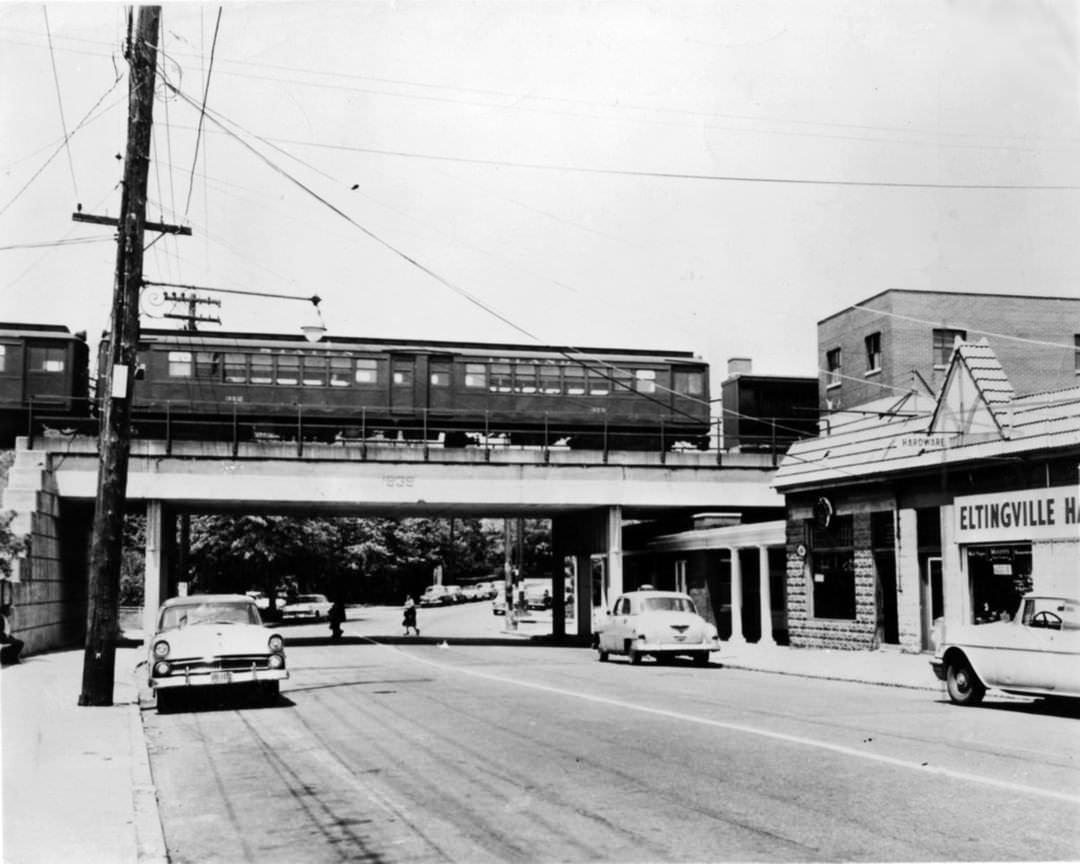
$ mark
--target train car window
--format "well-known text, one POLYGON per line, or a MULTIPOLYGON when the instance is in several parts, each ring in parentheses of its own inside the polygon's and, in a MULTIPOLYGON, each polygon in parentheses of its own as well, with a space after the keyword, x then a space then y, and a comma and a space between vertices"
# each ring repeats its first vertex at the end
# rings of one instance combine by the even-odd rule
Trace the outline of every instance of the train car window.
POLYGON ((634 371, 634 388, 637 392, 649 394, 655 393, 656 389, 656 374, 655 370, 645 370, 639 369, 634 371))
POLYGON ((247 376, 247 355, 240 353, 226 353, 224 359, 225 381, 231 383, 246 383, 248 379, 247 376))
POLYGON ((63 348, 59 348, 39 346, 31 346, 29 353, 29 364, 31 372, 62 373, 65 368, 65 353, 63 348))
POLYGON ((540 367, 539 371, 540 379, 540 389, 542 393, 552 395, 559 394, 562 392, 561 381, 561 371, 559 367, 554 365, 545 365, 540 367))
POLYGON ((679 371, 675 371, 673 378, 674 388, 677 393, 690 396, 702 396, 704 393, 704 376, 702 372, 679 371))
POLYGON ((0 345, 0 373, 7 372, 7 345, 0 345))
POLYGON ((537 392, 537 367, 532 364, 516 364, 514 372, 515 376, 514 385, 515 392, 528 393, 533 393, 537 392))
POLYGON ((303 367, 302 382, 304 386, 326 386, 327 376, 327 358, 324 356, 307 356, 303 358, 303 367))
POLYGON ((613 392, 617 395, 626 395, 634 390, 634 373, 630 370, 619 368, 615 368, 607 370, 613 379, 613 392))
POLYGON ((193 375, 193 358, 190 352, 168 351, 168 373, 170 377, 183 378, 191 378, 193 375))
POLYGON ((196 352, 195 357, 195 374, 197 378, 204 379, 211 379, 215 380, 220 379, 221 373, 221 354, 214 352, 196 352))
POLYGON ((605 395, 609 394, 611 389, 610 372, 606 369, 595 368, 589 370, 588 379, 589 385, 588 390, 590 395, 605 395))
POLYGON ((377 361, 374 359, 361 358, 356 360, 355 382, 359 384, 376 384, 378 380, 377 371, 377 361))
POLYGON ((434 387, 446 387, 450 386, 451 380, 451 368, 449 362, 442 362, 432 361, 430 367, 430 384, 434 387))
POLYGON ((396 386, 411 386, 413 382, 413 369, 411 364, 400 364, 393 367, 393 384, 396 386))
POLYGON ((485 365, 480 363, 466 363, 465 384, 466 388, 477 388, 486 389, 487 385, 487 371, 485 365))
POLYGON ((490 390, 497 392, 511 392, 512 388, 511 363, 491 363, 490 386, 490 390))
POLYGON ((578 365, 570 365, 564 368, 565 389, 566 393, 572 395, 583 395, 585 392, 585 372, 584 368, 578 365))
POLYGON ((331 357, 329 362, 330 364, 330 385, 333 387, 347 387, 350 382, 350 376, 352 368, 352 362, 351 358, 343 357, 331 357))
POLYGON ((277 383, 284 385, 296 385, 299 380, 300 357, 295 355, 279 355, 277 359, 277 383))
POLYGON ((258 384, 273 384, 273 357, 269 354, 252 354, 250 360, 251 370, 250 377, 251 383, 258 384))

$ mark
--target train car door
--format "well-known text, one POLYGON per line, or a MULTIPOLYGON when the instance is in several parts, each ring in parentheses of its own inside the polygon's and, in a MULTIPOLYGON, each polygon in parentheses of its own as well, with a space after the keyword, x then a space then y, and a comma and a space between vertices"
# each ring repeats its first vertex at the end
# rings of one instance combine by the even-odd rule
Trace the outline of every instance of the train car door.
POLYGON ((33 395, 36 400, 61 401, 67 394, 68 351, 66 344, 49 341, 27 340, 26 392, 33 395))
POLYGON ((392 414, 413 413, 416 409, 416 359, 415 355, 392 354, 390 360, 390 367, 389 408, 392 414))
POLYGON ((429 375, 428 406, 434 410, 449 410, 453 405, 452 390, 452 359, 448 356, 431 356, 428 363, 429 375))

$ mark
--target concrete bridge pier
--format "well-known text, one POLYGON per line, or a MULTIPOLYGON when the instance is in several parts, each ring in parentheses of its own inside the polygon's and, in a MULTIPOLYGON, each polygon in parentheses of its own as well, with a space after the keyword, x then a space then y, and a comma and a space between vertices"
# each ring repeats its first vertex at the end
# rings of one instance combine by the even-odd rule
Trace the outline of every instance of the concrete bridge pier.
MULTIPOLYGON (((592 621, 595 608, 606 609, 623 588, 622 531, 622 506, 612 506, 557 516, 552 519, 553 546, 556 560, 560 563, 567 558, 573 558, 574 597, 578 637, 588 639, 592 634, 592 621), (593 562, 595 556, 602 556, 602 565, 599 585, 594 587, 593 562)), ((561 564, 553 584, 553 634, 565 635, 565 593, 562 589, 561 564)))
POLYGON ((176 516, 158 499, 146 500, 145 511, 146 521, 144 596, 143 626, 146 640, 153 634, 157 612, 162 602, 173 594, 170 564, 176 544, 176 516))

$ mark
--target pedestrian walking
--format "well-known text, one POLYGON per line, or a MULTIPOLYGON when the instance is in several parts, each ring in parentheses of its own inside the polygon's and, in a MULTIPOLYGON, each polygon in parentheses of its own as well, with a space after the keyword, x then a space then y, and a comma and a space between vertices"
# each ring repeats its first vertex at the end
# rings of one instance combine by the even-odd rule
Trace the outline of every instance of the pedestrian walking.
POLYGON ((11 611, 10 605, 3 605, 0 609, 0 663, 6 665, 18 662, 20 653, 24 645, 23 641, 13 636, 11 632, 9 618, 11 611))
POLYGON ((403 612, 403 626, 405 631, 405 635, 409 635, 410 628, 417 637, 421 634, 417 626, 417 615, 415 602, 411 596, 408 596, 405 602, 403 612))
POLYGON ((328 614, 329 625, 332 635, 332 639, 336 641, 340 640, 342 636, 342 624, 346 619, 344 604, 340 601, 335 601, 331 607, 328 614))

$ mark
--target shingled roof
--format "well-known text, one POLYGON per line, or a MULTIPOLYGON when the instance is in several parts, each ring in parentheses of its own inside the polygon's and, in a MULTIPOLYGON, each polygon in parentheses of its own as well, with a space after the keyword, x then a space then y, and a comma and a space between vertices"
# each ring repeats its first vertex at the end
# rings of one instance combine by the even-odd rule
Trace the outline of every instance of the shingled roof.
POLYGON ((882 410, 886 406, 863 406, 862 413, 851 420, 837 418, 830 431, 815 438, 795 442, 787 452, 774 479, 774 487, 783 492, 818 486, 862 482, 901 472, 1051 448, 1080 447, 1080 387, 1018 398, 990 345, 983 340, 978 343, 957 343, 938 396, 928 403, 913 396, 900 410, 882 410))

